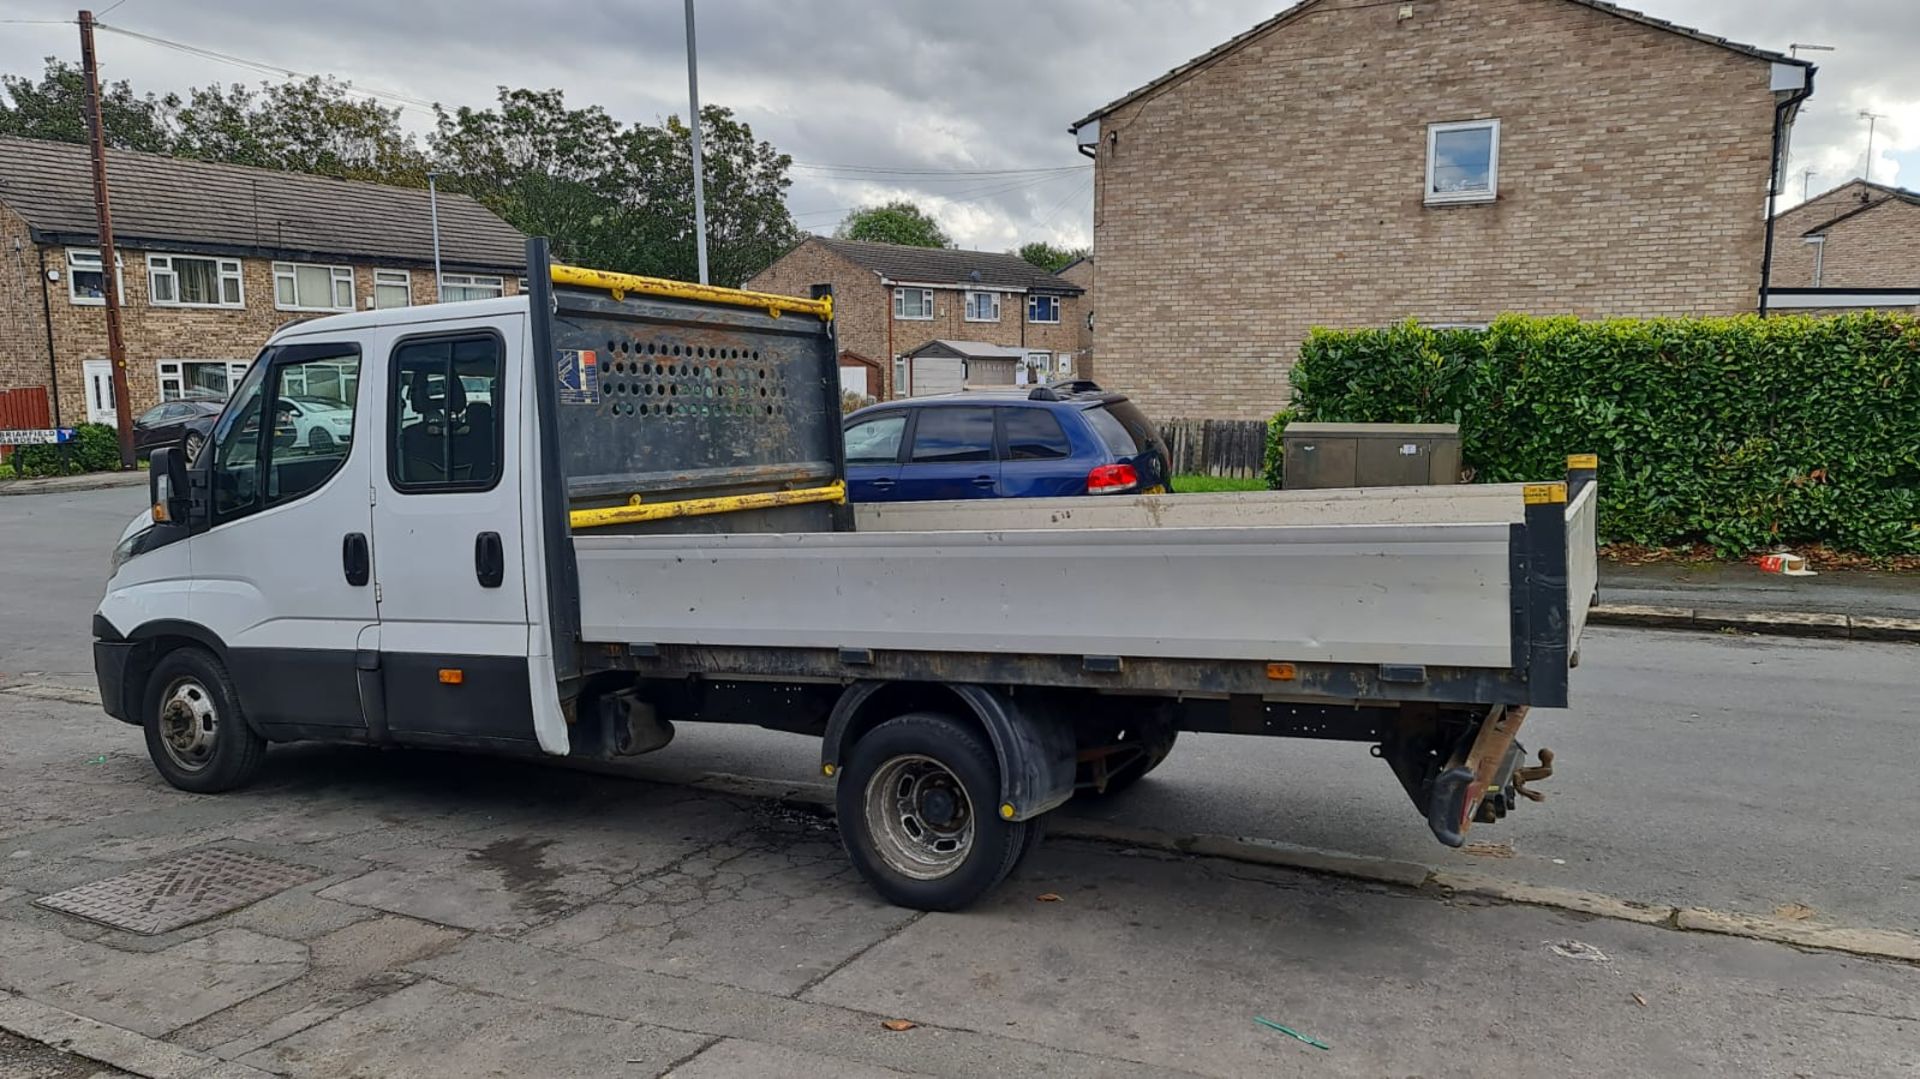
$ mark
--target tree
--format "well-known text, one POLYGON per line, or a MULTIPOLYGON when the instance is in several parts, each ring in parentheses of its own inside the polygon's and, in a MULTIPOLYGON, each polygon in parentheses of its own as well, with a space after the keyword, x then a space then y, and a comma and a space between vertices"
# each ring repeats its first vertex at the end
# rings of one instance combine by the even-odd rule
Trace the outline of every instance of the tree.
POLYGON ((384 108, 371 98, 355 99, 349 86, 329 78, 313 77, 299 81, 277 84, 263 83, 258 92, 242 86, 194 88, 173 116, 175 156, 415 187, 425 187, 426 158, 398 122, 400 110, 384 108))
POLYGON ((1056 273, 1087 255, 1087 248, 1062 248, 1056 247, 1045 241, 1034 241, 1023 245, 1018 249, 1017 254, 1024 260, 1050 273, 1056 273))
MULTIPOLYGON (((550 237, 558 259, 605 269, 688 280, 697 279, 689 128, 676 117, 659 126, 622 127, 597 107, 569 110, 560 91, 503 90, 497 110, 442 112, 431 142, 436 166, 448 174, 448 187, 471 194, 523 232, 550 237)), ((702 108, 710 273, 712 283, 734 287, 771 262, 801 238, 784 203, 791 162, 720 106, 702 108)))
MULTIPOLYGON (((52 57, 46 58, 43 78, 37 83, 25 76, 0 74, 0 135, 75 143, 87 142, 85 78, 81 69, 52 57)), ((101 108, 105 141, 108 147, 164 153, 172 150, 168 116, 178 99, 136 95, 124 79, 101 86, 101 108)))
POLYGON ((953 247, 952 241, 931 216, 910 201, 896 200, 884 204, 859 208, 849 213, 835 231, 835 237, 845 239, 935 248, 953 247))

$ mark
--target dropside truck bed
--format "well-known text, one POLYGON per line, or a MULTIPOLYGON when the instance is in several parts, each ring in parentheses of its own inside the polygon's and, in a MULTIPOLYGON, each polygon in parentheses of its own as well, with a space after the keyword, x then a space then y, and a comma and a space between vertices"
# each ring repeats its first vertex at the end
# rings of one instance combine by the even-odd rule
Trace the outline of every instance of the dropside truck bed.
POLYGON ((577 755, 619 755, 663 746, 678 722, 747 722, 822 736, 822 773, 839 779, 841 822, 856 864, 890 899, 939 908, 969 902, 1011 866, 1020 837, 994 836, 995 872, 971 872, 914 806, 968 802, 969 850, 991 829, 1015 831, 1075 796, 1100 796, 1132 783, 1166 756, 1181 730, 1371 742, 1442 842, 1459 846, 1471 824, 1501 818, 1543 769, 1529 767, 1515 734, 1531 707, 1563 708, 1594 583, 1595 462, 1573 457, 1565 480, 1529 485, 845 505, 834 338, 826 291, 783 310, 758 297, 677 295, 548 265, 538 244, 530 251, 535 353, 556 358, 539 400, 552 507, 547 516, 554 652, 577 755), (982 747, 991 759, 992 793, 970 789, 955 761, 982 747), (902 773, 899 761, 933 757, 949 768, 902 773), (582 390, 583 364, 597 373, 594 393, 582 390))

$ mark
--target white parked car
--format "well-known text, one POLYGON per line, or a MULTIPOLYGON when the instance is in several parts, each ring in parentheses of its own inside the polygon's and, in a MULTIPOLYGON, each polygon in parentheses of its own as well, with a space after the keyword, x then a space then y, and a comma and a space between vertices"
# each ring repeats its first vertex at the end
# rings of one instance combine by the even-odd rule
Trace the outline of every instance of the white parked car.
POLYGON ((318 449, 325 449, 335 444, 351 441, 353 418, 352 410, 339 402, 328 398, 305 396, 282 398, 285 403, 276 422, 282 425, 291 424, 294 433, 293 444, 318 449))

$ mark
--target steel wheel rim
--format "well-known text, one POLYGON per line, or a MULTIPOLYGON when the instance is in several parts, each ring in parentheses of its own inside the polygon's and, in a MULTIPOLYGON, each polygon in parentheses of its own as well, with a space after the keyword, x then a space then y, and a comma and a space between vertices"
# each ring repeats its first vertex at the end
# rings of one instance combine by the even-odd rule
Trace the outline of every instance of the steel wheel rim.
POLYGON ((219 717, 211 695, 199 680, 191 677, 181 677, 169 684, 162 696, 158 723, 161 746, 170 760, 186 772, 203 770, 211 761, 218 738, 219 717))
POLYGON ((868 783, 864 795, 866 821, 878 855, 890 870, 914 880, 936 880, 951 874, 964 863, 972 848, 975 832, 975 818, 970 798, 956 775, 940 762, 924 755, 911 754, 891 758, 880 767, 868 783))

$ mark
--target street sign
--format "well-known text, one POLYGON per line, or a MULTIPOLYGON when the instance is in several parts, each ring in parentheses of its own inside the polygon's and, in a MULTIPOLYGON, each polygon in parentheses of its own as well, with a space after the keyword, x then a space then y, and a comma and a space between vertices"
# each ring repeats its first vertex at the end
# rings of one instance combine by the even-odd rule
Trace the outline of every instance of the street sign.
POLYGON ((75 428, 53 428, 48 429, 0 429, 0 446, 18 446, 68 443, 75 439, 75 428))

